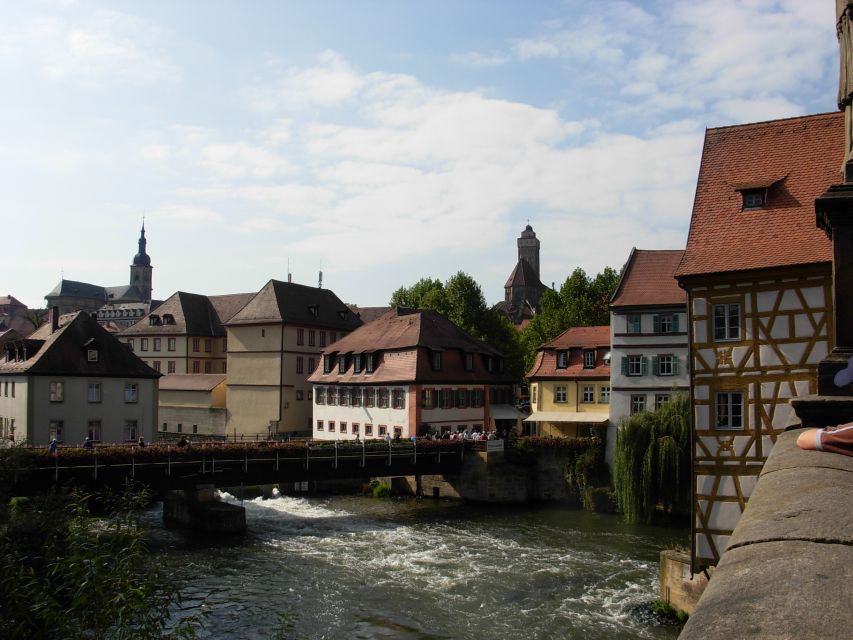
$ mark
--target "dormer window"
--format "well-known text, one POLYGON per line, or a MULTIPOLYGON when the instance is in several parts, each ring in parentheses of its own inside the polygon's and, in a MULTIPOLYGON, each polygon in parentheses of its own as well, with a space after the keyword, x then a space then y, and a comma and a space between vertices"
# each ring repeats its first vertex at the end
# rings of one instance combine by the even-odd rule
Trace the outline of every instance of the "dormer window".
POLYGON ((474 353, 464 353, 464 365, 466 371, 472 371, 474 368, 474 353))
POLYGON ((375 353, 367 353, 366 356, 366 373, 373 373, 375 366, 375 353))
POLYGON ((432 352, 432 368, 436 371, 440 371, 442 367, 442 354, 440 351, 432 352))
POLYGON ((347 309, 343 309, 345 310, 339 310, 337 313, 338 317, 342 320, 346 320, 347 319, 349 315, 349 310, 347 309))
POLYGON ((361 373, 363 366, 363 356, 359 354, 354 356, 354 373, 358 374, 361 373))
POLYGON ((340 374, 346 373, 347 368, 347 356, 344 354, 340 354, 338 361, 338 370, 340 374))
POLYGON ((171 314, 164 314, 162 317, 163 324, 166 325, 174 325, 175 323, 174 316, 171 314))
POLYGON ((584 360, 584 369, 595 368, 596 354, 595 350, 584 350, 583 354, 584 360))
POLYGON ((149 325, 152 326, 156 326, 161 325, 161 319, 159 315, 155 314, 151 314, 149 317, 149 325))
POLYGON ((331 372, 333 364, 333 355, 324 355, 324 373, 327 374, 331 372))
POLYGON ((319 305, 310 305, 309 304, 308 309, 312 316, 316 318, 319 314, 319 305))
POLYGON ((767 189, 750 189, 742 191, 743 203, 743 210, 754 209, 760 209, 766 207, 766 197, 767 189))
POLYGON ((99 354, 97 349, 87 349, 87 362, 93 363, 97 363, 99 359, 99 354))
POLYGON ((557 369, 563 369, 567 368, 568 360, 568 351, 558 351, 557 354, 557 369))

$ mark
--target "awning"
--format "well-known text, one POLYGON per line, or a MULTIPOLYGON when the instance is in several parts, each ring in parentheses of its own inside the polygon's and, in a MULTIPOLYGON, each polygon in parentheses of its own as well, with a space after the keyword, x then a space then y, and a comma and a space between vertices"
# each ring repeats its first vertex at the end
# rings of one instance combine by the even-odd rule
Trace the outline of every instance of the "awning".
POLYGON ((520 417, 524 418, 526 414, 523 413, 511 405, 505 404, 492 404, 490 407, 490 416, 494 419, 510 419, 515 420, 520 417))
POLYGON ((599 424, 606 423, 609 419, 609 414, 589 412, 571 412, 549 411, 547 412, 536 412, 524 419, 524 421, 539 422, 570 423, 590 423, 599 424))

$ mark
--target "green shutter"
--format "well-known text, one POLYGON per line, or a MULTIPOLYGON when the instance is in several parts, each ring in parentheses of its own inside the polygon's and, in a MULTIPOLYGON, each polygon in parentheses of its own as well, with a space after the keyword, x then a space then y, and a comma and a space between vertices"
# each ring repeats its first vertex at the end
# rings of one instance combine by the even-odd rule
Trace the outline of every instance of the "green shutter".
POLYGON ((672 317, 672 331, 675 332, 679 332, 679 315, 678 313, 674 313, 672 317))
POLYGON ((653 316, 653 332, 656 333, 660 333, 661 331, 661 317, 658 313, 653 316))
POLYGON ((641 356, 641 375, 647 375, 648 371, 648 358, 644 356, 641 356))
POLYGON ((672 371, 673 375, 677 375, 679 372, 679 359, 677 356, 673 356, 672 361, 672 371))
POLYGON ((660 375, 659 372, 659 357, 657 356, 652 356, 652 371, 654 375, 660 375))
POLYGON ((628 359, 625 355, 621 359, 621 374, 627 376, 628 374, 628 359))

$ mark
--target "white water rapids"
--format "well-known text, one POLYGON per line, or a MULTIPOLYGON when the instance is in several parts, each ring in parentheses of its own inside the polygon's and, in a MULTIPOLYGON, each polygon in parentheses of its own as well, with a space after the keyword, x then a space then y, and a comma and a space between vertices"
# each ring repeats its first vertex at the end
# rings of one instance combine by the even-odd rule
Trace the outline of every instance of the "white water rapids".
POLYGON ((551 507, 501 508, 431 500, 383 500, 361 497, 281 498, 246 500, 248 537, 236 540, 201 539, 186 530, 164 529, 158 521, 159 511, 149 512, 148 521, 153 530, 153 551, 176 568, 175 576, 184 583, 184 613, 195 614, 204 622, 199 638, 420 639, 446 638, 480 640, 568 638, 674 638, 678 633, 672 628, 651 626, 635 615, 632 608, 657 596, 658 552, 670 542, 684 540, 684 530, 625 526, 620 518, 551 507))

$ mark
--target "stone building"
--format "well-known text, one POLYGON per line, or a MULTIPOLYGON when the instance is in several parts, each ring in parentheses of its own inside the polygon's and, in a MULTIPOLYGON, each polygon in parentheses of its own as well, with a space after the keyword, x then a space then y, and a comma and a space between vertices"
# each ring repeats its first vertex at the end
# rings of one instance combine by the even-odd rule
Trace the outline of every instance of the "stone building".
POLYGON ((514 325, 522 326, 534 316, 539 311, 539 299, 545 287, 540 280, 540 242, 529 223, 522 232, 517 241, 518 253, 518 260, 505 285, 505 297, 503 301, 498 303, 494 308, 505 314, 514 325))
POLYGON ((226 374, 174 374, 162 376, 159 381, 159 435, 200 435, 210 437, 220 437, 225 435, 227 417, 226 402, 226 374))

